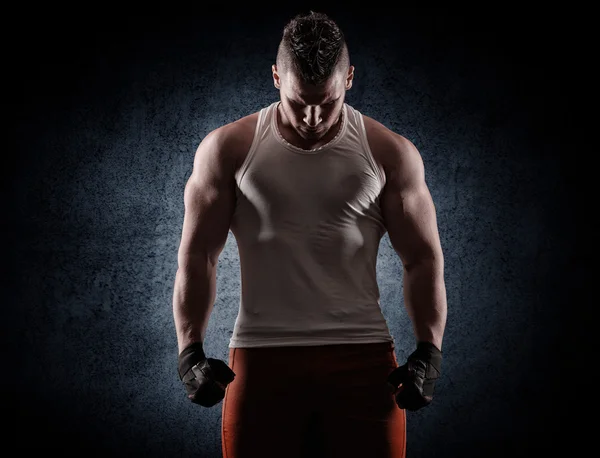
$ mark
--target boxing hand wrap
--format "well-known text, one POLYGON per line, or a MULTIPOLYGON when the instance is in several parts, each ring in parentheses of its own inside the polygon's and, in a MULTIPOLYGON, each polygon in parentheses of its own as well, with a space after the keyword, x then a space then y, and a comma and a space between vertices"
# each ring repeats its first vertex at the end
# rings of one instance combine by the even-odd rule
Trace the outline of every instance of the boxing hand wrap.
POLYGON ((194 342, 187 347, 179 354, 178 361, 178 368, 179 376, 185 387, 189 399, 194 403, 207 407, 212 407, 224 398, 226 386, 234 380, 235 374, 224 361, 211 358, 206 358, 201 342, 194 342))
POLYGON ((407 358, 407 362, 390 373, 387 380, 396 389, 395 396, 396 403, 400 408, 412 411, 415 411, 430 404, 433 398, 435 383, 441 372, 442 353, 437 347, 429 342, 419 342, 415 351, 407 358))

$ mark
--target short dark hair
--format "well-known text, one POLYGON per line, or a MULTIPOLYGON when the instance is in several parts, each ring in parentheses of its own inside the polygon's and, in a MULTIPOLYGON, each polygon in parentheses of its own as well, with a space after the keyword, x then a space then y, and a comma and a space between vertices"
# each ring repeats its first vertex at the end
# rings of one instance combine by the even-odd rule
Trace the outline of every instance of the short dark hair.
POLYGON ((349 65, 349 55, 344 35, 338 25, 328 16, 324 13, 315 12, 311 10, 308 14, 297 14, 284 27, 282 39, 279 45, 277 55, 277 66, 280 71, 292 70, 303 82, 316 85, 325 81, 339 68, 347 69, 349 65))

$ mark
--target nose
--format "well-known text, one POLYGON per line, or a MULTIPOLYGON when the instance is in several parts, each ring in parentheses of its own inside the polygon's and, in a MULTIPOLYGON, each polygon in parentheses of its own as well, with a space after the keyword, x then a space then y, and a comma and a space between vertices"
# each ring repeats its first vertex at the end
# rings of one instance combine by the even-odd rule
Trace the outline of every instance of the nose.
POLYGON ((308 128, 313 128, 317 127, 320 122, 322 121, 320 111, 317 107, 309 107, 305 114, 303 121, 304 121, 308 128))

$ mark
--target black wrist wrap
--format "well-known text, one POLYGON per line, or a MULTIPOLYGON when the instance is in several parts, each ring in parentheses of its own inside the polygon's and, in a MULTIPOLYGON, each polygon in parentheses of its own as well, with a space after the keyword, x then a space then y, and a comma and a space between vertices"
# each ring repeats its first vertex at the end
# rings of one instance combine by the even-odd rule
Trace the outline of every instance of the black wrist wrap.
POLYGON ((179 354, 178 361, 178 370, 180 379, 183 379, 183 376, 190 370, 192 366, 206 359, 205 354, 203 350, 203 346, 202 342, 194 342, 188 346, 179 354))
POLYGON ((417 349, 410 355, 408 359, 417 359, 427 363, 427 370, 425 376, 426 378, 438 377, 441 372, 442 353, 436 346, 429 342, 424 341, 417 343, 417 349), (431 371, 435 369, 435 373, 431 371))

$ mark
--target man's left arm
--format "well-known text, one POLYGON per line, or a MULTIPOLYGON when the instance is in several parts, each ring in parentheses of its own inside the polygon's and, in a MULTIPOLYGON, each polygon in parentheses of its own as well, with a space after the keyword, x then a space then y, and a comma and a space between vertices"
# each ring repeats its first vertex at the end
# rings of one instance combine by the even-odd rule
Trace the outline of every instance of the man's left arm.
POLYGON ((434 203, 425 181, 423 161, 417 149, 410 141, 392 132, 392 141, 383 153, 386 182, 380 200, 383 215, 391 243, 403 263, 404 275, 404 303, 411 321, 416 339, 416 349, 409 356, 406 363, 389 374, 388 380, 394 389, 396 402, 400 408, 415 411, 432 402, 436 380, 441 375, 442 343, 447 314, 447 304, 444 277, 444 260, 438 230, 434 203))
POLYGON ((417 342, 430 342, 441 351, 447 315, 447 305, 444 275, 444 259, 438 231, 435 207, 425 180, 424 165, 420 154, 417 149, 410 141, 394 133, 394 137, 387 151, 383 153, 385 160, 386 183, 380 199, 386 227, 392 246, 402 261, 404 272, 404 296, 405 306, 412 323, 417 342))

